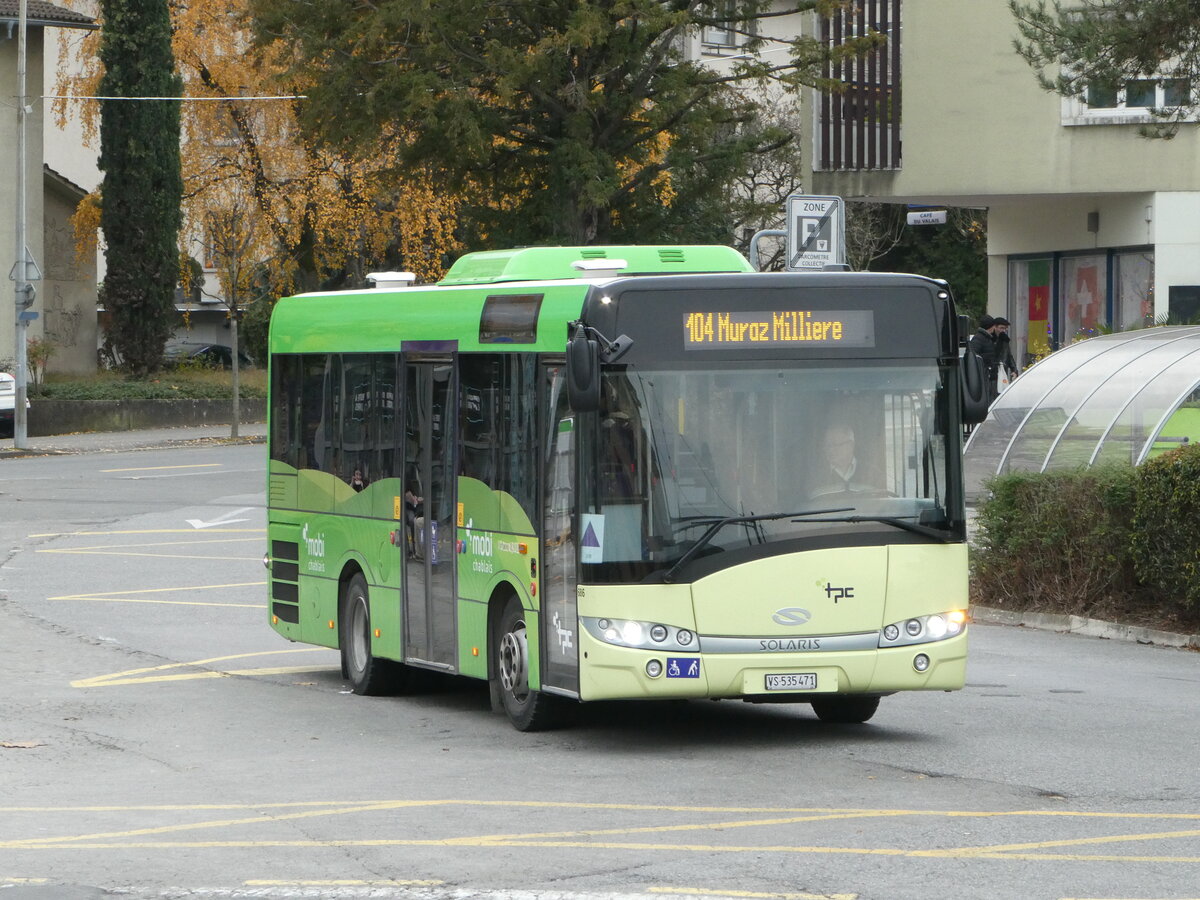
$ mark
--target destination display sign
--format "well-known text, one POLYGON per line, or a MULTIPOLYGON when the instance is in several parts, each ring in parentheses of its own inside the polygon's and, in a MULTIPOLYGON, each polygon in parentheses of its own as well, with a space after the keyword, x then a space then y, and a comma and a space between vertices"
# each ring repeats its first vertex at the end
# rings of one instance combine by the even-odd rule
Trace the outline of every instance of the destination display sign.
POLYGON ((875 348, 874 312, 870 310, 792 310, 757 311, 708 311, 683 313, 684 350, 721 349, 738 349, 747 350, 785 347, 800 348, 875 348))

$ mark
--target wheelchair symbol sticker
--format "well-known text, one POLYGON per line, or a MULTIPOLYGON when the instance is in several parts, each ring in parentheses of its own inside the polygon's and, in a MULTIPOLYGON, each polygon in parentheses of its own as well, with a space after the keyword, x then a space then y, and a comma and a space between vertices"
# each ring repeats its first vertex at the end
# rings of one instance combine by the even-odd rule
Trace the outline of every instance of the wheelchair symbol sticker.
POLYGON ((693 658, 669 658, 667 660, 666 674, 668 678, 699 678, 700 672, 700 660, 693 658))

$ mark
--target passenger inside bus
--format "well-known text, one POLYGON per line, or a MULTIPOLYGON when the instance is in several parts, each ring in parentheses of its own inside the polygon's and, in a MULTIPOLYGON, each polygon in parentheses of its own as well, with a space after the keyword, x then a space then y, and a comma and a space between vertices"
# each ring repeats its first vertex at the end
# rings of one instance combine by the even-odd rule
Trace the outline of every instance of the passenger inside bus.
POLYGON ((409 484, 404 493, 405 517, 409 556, 418 559, 423 558, 424 516, 419 514, 424 499, 416 493, 417 487, 414 482, 409 484))

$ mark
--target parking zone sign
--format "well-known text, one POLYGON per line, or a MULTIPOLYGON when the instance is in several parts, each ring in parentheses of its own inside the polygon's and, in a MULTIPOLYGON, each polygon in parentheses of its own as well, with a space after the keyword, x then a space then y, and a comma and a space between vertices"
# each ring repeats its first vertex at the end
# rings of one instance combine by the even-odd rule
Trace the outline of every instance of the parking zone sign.
POLYGON ((829 265, 845 263, 845 228, 842 199, 835 196, 792 195, 788 198, 786 207, 787 229, 787 271, 820 271, 829 265))

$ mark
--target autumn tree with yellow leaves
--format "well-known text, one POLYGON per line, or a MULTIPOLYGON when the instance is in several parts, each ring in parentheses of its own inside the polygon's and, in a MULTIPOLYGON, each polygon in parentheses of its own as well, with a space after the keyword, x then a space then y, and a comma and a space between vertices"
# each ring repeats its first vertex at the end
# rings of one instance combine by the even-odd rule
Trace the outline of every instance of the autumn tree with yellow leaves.
MULTIPOLYGON (((256 297, 272 300, 290 292, 362 283, 364 274, 374 268, 403 266, 425 280, 439 277, 454 250, 458 195, 440 188, 420 167, 400 167, 399 149, 404 136, 387 127, 353 153, 315 146, 303 138, 295 123, 308 85, 293 65, 292 46, 282 41, 251 44, 247 0, 169 0, 174 52, 184 87, 182 110, 183 231, 186 254, 208 258, 215 266, 223 300, 233 316, 256 297)), ((60 66, 59 95, 95 96, 102 73, 96 51, 102 31, 89 34, 75 50, 84 66, 60 66)), ((84 104, 84 122, 95 135, 100 107, 95 102, 84 104)), ((104 198, 93 198, 82 206, 78 218, 92 221, 104 198)), ((57 112, 62 118, 70 101, 59 101, 57 112)))

